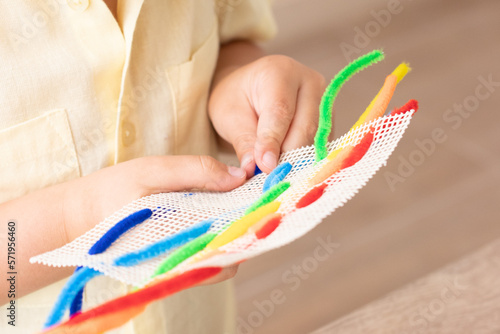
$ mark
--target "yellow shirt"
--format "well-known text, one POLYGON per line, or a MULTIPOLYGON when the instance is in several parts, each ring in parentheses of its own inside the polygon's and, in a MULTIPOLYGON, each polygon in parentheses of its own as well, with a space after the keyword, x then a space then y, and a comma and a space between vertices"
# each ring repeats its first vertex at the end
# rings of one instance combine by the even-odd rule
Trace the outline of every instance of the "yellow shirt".
MULTIPOLYGON (((275 31, 269 0, 119 0, 116 20, 102 0, 22 0, 1 2, 0 42, 0 203, 26 194, 32 191, 89 174, 104 167, 141 156, 184 154, 214 154, 214 140, 206 109, 208 92, 220 44, 237 38, 260 40, 269 39, 275 31)), ((144 314, 120 329, 118 333, 221 333, 233 331, 235 314, 230 284, 224 283, 192 289, 150 306, 144 314)), ((5 321, 0 322, 1 332, 30 333, 39 330, 63 283, 59 282, 18 300, 19 316, 16 329, 4 327, 5 321)), ((125 286, 103 278, 90 283, 85 295, 87 306, 124 293, 125 286)))

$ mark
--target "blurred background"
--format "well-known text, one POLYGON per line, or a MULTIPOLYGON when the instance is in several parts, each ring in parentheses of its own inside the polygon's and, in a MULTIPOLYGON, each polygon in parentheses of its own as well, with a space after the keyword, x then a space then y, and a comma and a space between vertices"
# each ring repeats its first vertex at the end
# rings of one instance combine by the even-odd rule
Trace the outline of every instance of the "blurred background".
POLYGON ((376 48, 384 48, 386 60, 358 74, 342 89, 336 102, 335 132, 339 137, 348 130, 378 91, 387 75, 402 61, 408 61, 414 70, 398 86, 390 108, 402 105, 412 97, 420 101, 420 108, 402 140, 388 162, 359 194, 307 235, 289 245, 241 265, 236 281, 240 333, 307 333, 321 328, 401 287, 466 256, 500 238, 500 65, 500 1, 496 0, 400 0, 369 0, 347 1, 319 0, 275 0, 275 13, 279 29, 277 38, 264 46, 268 52, 288 55, 320 72, 329 80, 351 60, 376 48), (332 253, 314 265, 315 249, 326 242, 331 244, 332 253), (272 307, 265 301, 273 298, 277 300, 272 307))

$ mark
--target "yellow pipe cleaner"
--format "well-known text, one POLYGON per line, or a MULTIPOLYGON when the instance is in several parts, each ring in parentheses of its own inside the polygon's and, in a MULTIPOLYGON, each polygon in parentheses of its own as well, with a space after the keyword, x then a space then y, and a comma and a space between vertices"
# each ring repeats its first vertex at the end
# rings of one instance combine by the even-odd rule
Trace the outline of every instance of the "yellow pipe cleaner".
POLYGON ((249 228, 254 224, 258 222, 266 216, 275 212, 280 208, 281 202, 273 201, 244 216, 233 223, 225 230, 211 241, 206 247, 203 251, 208 251, 213 250, 225 245, 241 236, 245 234, 249 228))
POLYGON ((354 147, 351 145, 344 147, 333 152, 338 151, 334 159, 329 160, 309 181, 309 186, 313 186, 319 184, 327 179, 333 174, 337 172, 342 168, 342 164, 345 159, 349 156, 352 151, 354 147))
MULTIPOLYGON (((370 103, 366 109, 356 122, 351 128, 350 130, 352 130, 366 122, 368 122, 376 118, 371 116, 369 120, 368 117, 374 108, 377 101, 379 101, 385 86, 387 90, 387 81, 390 76, 396 76, 396 81, 394 87, 407 75, 411 70, 408 63, 401 63, 386 79, 384 85, 370 103)), ((340 149, 336 149, 329 154, 327 158, 329 160, 333 160, 340 151, 340 149)), ((381 109, 379 106, 377 113, 378 115, 381 109)), ((345 138, 344 142, 348 140, 350 138, 345 138)), ((389 100, 393 96, 390 94, 389 100)), ((384 113, 387 106, 387 104, 384 109, 384 113)), ((390 101, 384 101, 388 103, 390 101)))
MULTIPOLYGON (((399 83, 411 70, 408 63, 401 63, 391 74, 391 75, 395 75, 397 78, 397 83, 399 83)), ((357 122, 353 125, 352 129, 364 123, 368 114, 369 114, 382 91, 382 87, 380 90, 374 98, 370 103, 363 114, 360 117, 357 122)))

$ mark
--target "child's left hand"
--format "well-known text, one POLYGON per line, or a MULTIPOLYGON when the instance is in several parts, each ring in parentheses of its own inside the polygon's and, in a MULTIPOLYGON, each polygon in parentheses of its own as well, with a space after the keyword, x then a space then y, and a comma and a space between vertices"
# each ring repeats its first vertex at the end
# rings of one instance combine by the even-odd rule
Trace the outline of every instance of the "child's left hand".
POLYGON ((268 173, 276 166, 280 152, 312 144, 317 129, 319 104, 326 84, 322 75, 286 56, 274 55, 260 58, 243 66, 227 66, 222 77, 214 81, 209 102, 209 114, 217 133, 234 147, 242 167, 251 176, 257 164, 262 171, 268 173))

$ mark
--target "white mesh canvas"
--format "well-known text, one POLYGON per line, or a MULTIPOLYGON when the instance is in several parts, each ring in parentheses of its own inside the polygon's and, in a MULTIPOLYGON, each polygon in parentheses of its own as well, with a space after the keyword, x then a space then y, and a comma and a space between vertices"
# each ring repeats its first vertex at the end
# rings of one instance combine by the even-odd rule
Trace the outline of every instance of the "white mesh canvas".
MULTIPOLYGON (((262 195, 262 189, 266 174, 259 174, 237 189, 224 193, 199 192, 195 193, 166 193, 153 195, 139 199, 127 205, 97 225, 87 233, 61 248, 34 257, 29 261, 54 266, 85 266, 101 271, 106 275, 129 284, 141 286, 146 284, 158 265, 169 253, 135 267, 118 267, 112 264, 112 260, 122 255, 139 249, 189 226, 209 218, 218 217, 210 231, 218 232, 231 222, 241 217, 247 207, 262 195), (154 213, 150 219, 127 232, 104 253, 96 255, 87 255, 89 248, 113 225, 130 214, 145 208, 150 208, 154 213)), ((280 159, 280 163, 287 161, 294 166, 285 179, 291 183, 291 187, 277 199, 282 203, 278 211, 284 215, 283 221, 274 232, 264 239, 257 240, 254 236, 246 235, 228 244, 222 248, 225 252, 202 261, 193 263, 187 260, 172 271, 182 272, 199 267, 212 266, 227 266, 253 257, 291 242, 308 232, 336 209, 344 204, 356 194, 386 161, 397 145, 409 123, 414 110, 394 116, 386 116, 352 130, 347 134, 328 145, 329 150, 358 143, 372 125, 375 129, 373 142, 363 158, 354 165, 335 174, 327 180, 329 185, 321 198, 312 204, 302 209, 296 209, 295 204, 311 187, 308 183, 309 178, 317 172, 325 162, 314 163, 314 146, 309 146, 284 153, 280 159)))

